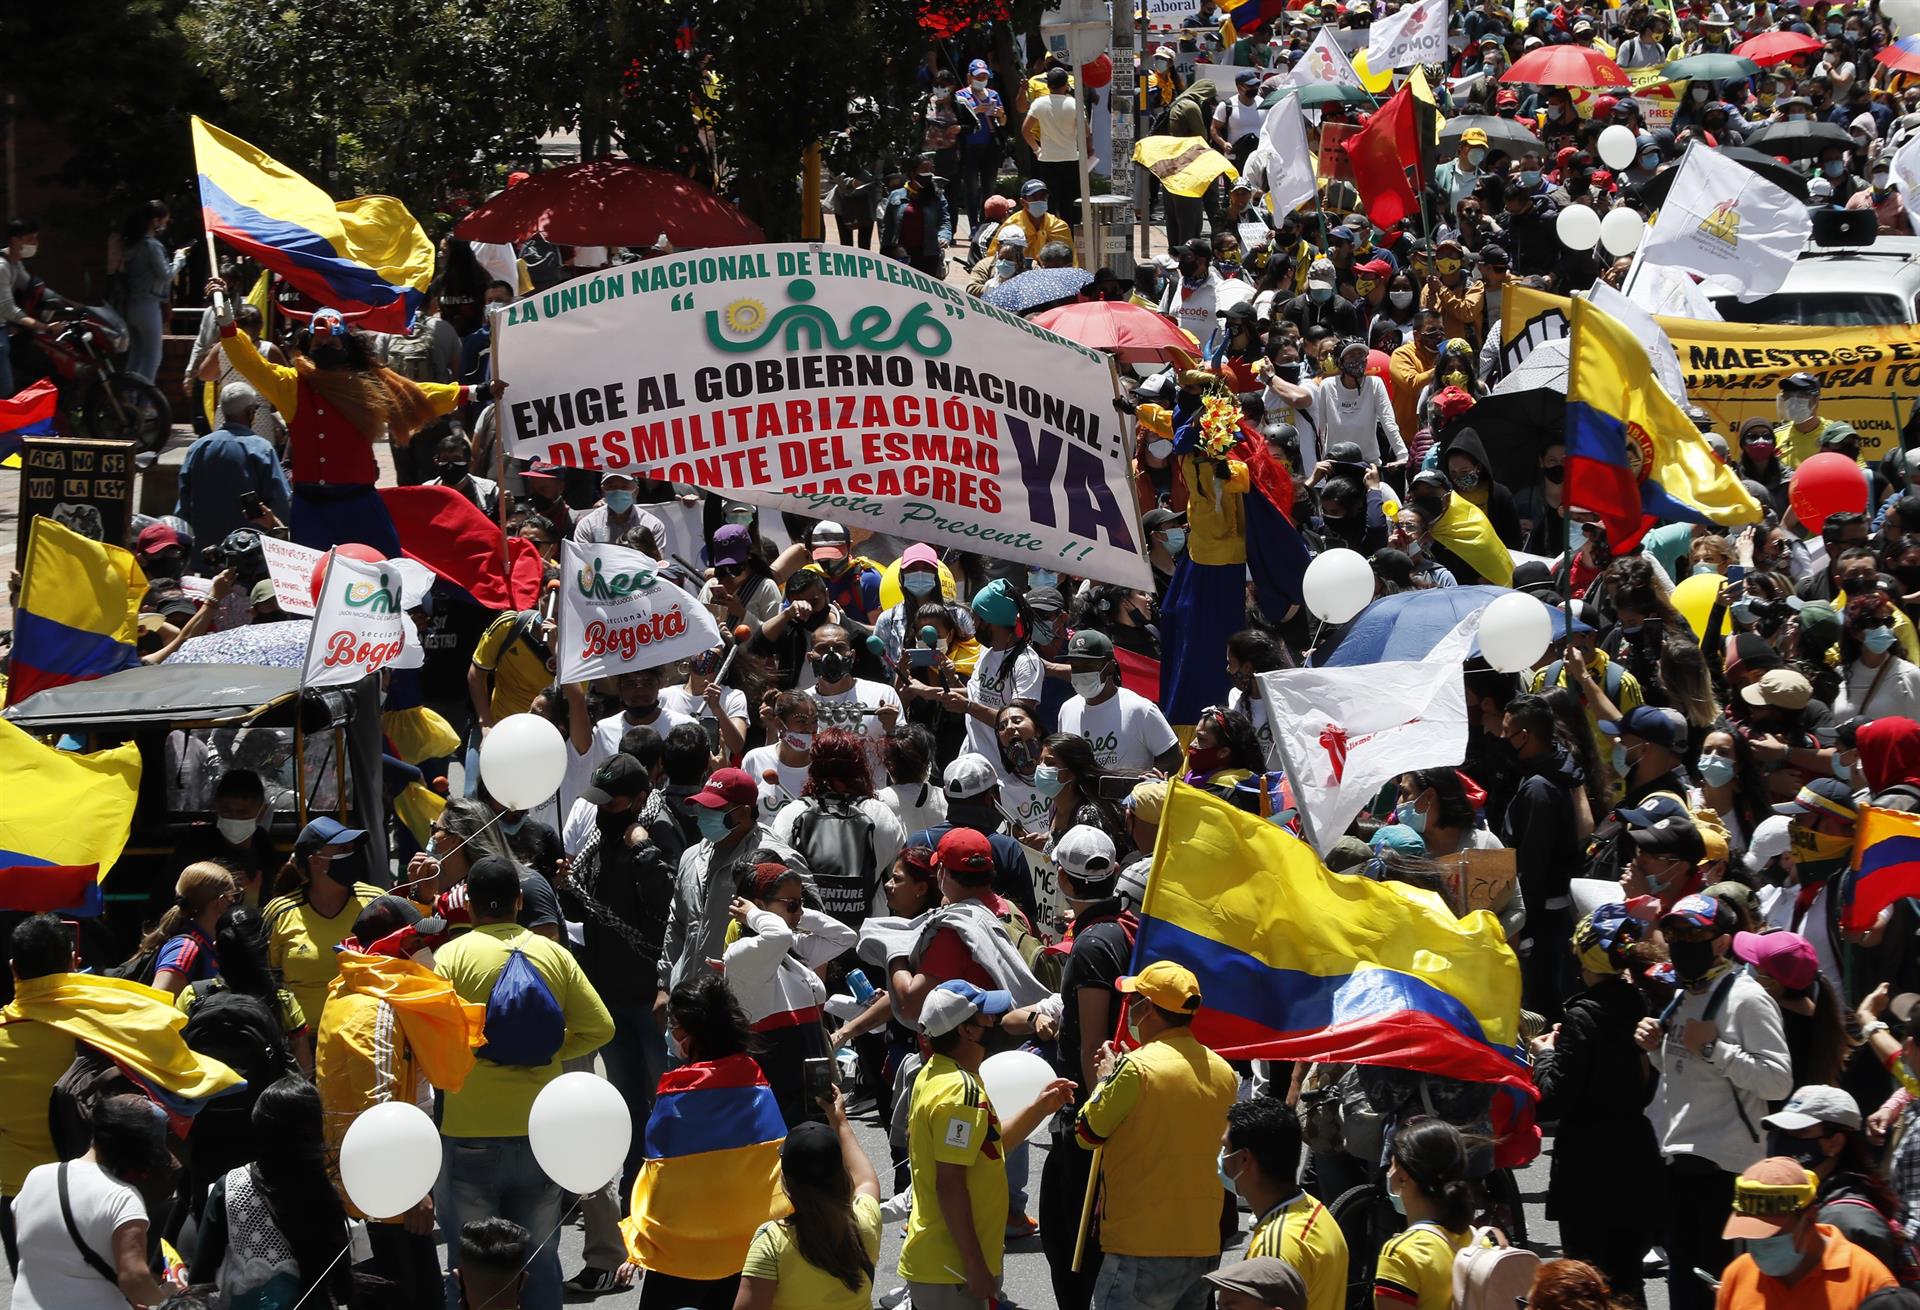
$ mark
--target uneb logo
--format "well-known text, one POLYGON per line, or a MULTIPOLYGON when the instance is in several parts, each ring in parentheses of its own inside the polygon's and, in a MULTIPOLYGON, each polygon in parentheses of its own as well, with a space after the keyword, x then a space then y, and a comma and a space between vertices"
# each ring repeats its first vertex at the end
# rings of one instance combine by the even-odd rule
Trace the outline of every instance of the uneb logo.
POLYGON ((1719 203, 1701 222, 1699 230, 1707 236, 1723 243, 1730 248, 1737 247, 1740 219, 1734 200, 1728 199, 1719 203))
POLYGON ((655 585, 655 573, 648 569, 641 569, 629 574, 607 572, 596 556, 588 560, 577 575, 577 585, 581 594, 588 599, 607 602, 623 599, 637 592, 651 591, 655 585))

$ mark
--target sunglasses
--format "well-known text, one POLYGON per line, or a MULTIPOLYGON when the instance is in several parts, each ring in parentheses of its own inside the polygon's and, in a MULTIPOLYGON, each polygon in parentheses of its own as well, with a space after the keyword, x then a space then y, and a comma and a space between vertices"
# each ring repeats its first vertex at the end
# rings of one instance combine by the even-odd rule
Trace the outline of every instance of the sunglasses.
POLYGON ((746 571, 744 565, 718 565, 714 571, 716 576, 723 578, 732 578, 740 576, 746 571))

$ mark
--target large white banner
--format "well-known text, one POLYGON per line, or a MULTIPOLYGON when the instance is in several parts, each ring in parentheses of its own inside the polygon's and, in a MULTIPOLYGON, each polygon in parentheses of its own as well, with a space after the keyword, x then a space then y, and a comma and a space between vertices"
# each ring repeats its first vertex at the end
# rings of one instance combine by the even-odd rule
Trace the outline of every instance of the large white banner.
POLYGON ((335 552, 329 558, 309 639, 303 681, 307 687, 350 684, 399 661, 407 647, 400 574, 388 562, 368 563, 335 552))
POLYGON ((1449 11, 1447 0, 1418 0, 1414 4, 1373 24, 1369 30, 1367 59, 1370 69, 1376 72, 1410 67, 1418 63, 1447 63, 1449 11))
POLYGON ((1102 352, 1066 340, 898 262, 850 248, 794 244, 694 251, 609 269, 515 302, 503 315, 504 425, 512 453, 566 466, 631 469, 638 475, 720 491, 748 502, 1105 581, 1151 587, 1129 474, 1130 437, 1114 406, 1113 366, 1102 352))
POLYGON ((701 653, 721 643, 720 631, 708 608, 695 597, 658 574, 658 563, 639 551, 606 544, 582 544, 569 540, 562 542, 558 618, 559 682, 569 684, 656 666, 701 653))

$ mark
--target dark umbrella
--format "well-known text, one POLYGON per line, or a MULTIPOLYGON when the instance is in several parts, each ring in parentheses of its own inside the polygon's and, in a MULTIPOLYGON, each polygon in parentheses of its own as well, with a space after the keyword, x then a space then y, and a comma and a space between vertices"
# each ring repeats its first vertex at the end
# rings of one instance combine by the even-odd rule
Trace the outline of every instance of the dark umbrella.
POLYGON ((1344 83, 1325 82, 1310 84, 1304 87, 1293 85, 1282 87, 1261 99, 1259 107, 1270 108, 1284 98, 1297 95, 1302 108, 1314 108, 1330 103, 1340 103, 1372 108, 1376 102, 1373 97, 1361 88, 1344 83))
POLYGON ((1758 73, 1758 65, 1753 59, 1738 55, 1710 52, 1686 57, 1669 63, 1662 68, 1661 76, 1669 80, 1689 80, 1732 81, 1750 77, 1758 73))
POLYGON ((1745 145, 1766 155, 1793 159, 1813 158, 1830 145, 1850 150, 1852 139, 1847 129, 1832 123, 1807 120, 1794 122, 1769 123, 1746 136, 1745 145))
POLYGON ((1494 479, 1510 488, 1522 489, 1533 486, 1539 480, 1539 457, 1545 446, 1563 438, 1567 380, 1567 339, 1561 338, 1541 342, 1473 408, 1441 428, 1437 436, 1443 450, 1462 429, 1471 429, 1480 437, 1494 479))
MULTIPOLYGON (((1745 146, 1723 146, 1715 148, 1716 152, 1759 174, 1803 202, 1808 199, 1808 179, 1796 170, 1781 163, 1770 154, 1745 146)), ((1651 179, 1634 188, 1635 193, 1651 207, 1656 208, 1665 202, 1678 170, 1677 166, 1663 170, 1651 179)))
MULTIPOLYGON (((1351 623, 1333 651, 1318 663, 1325 667, 1343 667, 1393 661, 1415 661, 1423 659, 1463 618, 1480 611, 1513 589, 1483 584, 1402 592, 1373 601, 1351 623)), ((1477 654, 1477 638, 1472 649, 1477 654)))
POLYGON ((1438 146, 1445 151, 1457 150, 1462 136, 1468 129, 1479 128, 1487 135, 1489 148, 1513 155, 1540 148, 1540 139, 1520 120, 1494 116, 1469 115, 1448 119, 1438 138, 1438 146))
POLYGON ((1000 285, 983 291, 981 298, 987 304, 1018 314, 1076 299, 1082 290, 1093 281, 1093 274, 1087 270, 1075 268, 1034 268, 1020 274, 1000 285))

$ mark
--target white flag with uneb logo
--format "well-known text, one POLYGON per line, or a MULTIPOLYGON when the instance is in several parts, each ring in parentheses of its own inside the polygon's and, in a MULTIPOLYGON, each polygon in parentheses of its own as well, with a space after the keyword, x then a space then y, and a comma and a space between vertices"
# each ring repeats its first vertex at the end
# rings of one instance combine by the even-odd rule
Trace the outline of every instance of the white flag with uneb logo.
POLYGON ((637 550, 612 546, 562 541, 558 635, 560 683, 573 683, 656 666, 696 655, 720 644, 720 631, 706 605, 659 574, 659 563, 637 550))
POLYGON ((1446 0, 1419 0, 1395 14, 1374 23, 1370 28, 1367 58, 1370 69, 1377 73, 1384 70, 1405 68, 1424 63, 1446 63, 1448 56, 1449 5, 1446 0))
POLYGON ((1343 84, 1364 90, 1364 85, 1348 57, 1327 27, 1323 26, 1291 72, 1290 79, 1296 85, 1305 86, 1320 83, 1343 84))
POLYGON ((407 644, 400 572, 389 562, 367 563, 335 552, 329 556, 310 632, 303 681, 307 687, 351 684, 400 661, 407 644))
POLYGON ((1682 159, 1667 198, 1640 247, 1643 263, 1674 267, 1698 274, 1709 284, 1735 293, 1741 301, 1753 301, 1779 290, 1811 234, 1811 219, 1806 205, 1779 186, 1729 158, 1706 149, 1690 148, 1682 159))
POLYGON ((1324 856, 1365 806, 1387 782, 1412 769, 1457 766, 1464 760, 1467 732, 1463 666, 1478 630, 1477 613, 1460 622, 1424 659, 1338 667, 1282 670, 1258 675, 1259 688, 1274 735, 1275 762, 1285 771, 1314 844, 1324 856))

